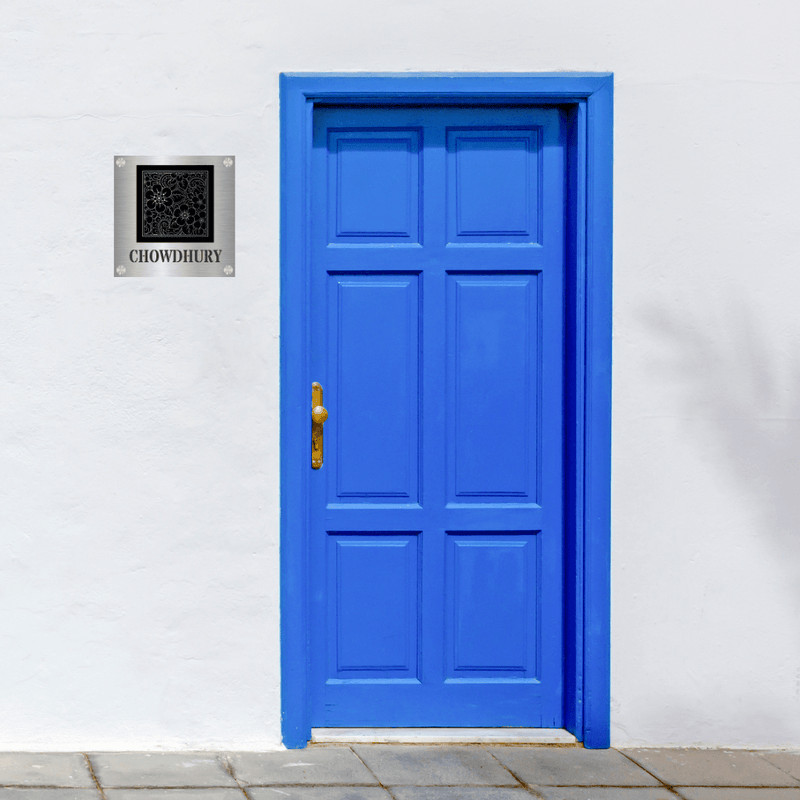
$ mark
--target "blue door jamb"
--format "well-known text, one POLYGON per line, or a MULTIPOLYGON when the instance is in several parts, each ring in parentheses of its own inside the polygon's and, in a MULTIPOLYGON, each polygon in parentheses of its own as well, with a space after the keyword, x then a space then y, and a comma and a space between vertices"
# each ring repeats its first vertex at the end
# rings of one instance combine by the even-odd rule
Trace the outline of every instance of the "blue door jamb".
POLYGON ((308 646, 308 493, 310 433, 310 377, 307 358, 309 278, 308 249, 309 171, 314 103, 358 104, 424 103, 558 105, 566 110, 569 128, 568 144, 567 341, 566 489, 565 606, 565 727, 590 749, 610 746, 610 532, 613 75, 609 73, 485 74, 349 74, 282 74, 280 80, 281 136, 281 404, 281 707, 283 743, 288 748, 303 748, 310 737, 307 680, 308 646))

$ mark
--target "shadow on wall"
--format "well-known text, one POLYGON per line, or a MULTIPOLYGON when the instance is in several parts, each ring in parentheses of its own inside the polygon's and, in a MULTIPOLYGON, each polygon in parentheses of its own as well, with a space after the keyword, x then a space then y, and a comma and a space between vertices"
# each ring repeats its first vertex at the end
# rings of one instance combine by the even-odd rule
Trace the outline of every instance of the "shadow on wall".
POLYGON ((788 335, 777 338, 766 333, 769 326, 758 319, 754 306, 741 303, 713 326, 706 317, 701 324, 687 325, 684 316, 680 322, 661 307, 652 308, 642 321, 654 343, 663 345, 651 366, 680 389, 685 418, 700 422, 721 458, 715 459, 713 470, 725 478, 725 471, 743 500, 750 506, 761 539, 772 546, 785 569, 794 570, 796 598, 800 606, 800 341, 795 350, 787 343, 788 335))
MULTIPOLYGON (((705 621, 700 606, 679 606, 687 616, 684 629, 691 642, 685 651, 696 660, 675 678, 675 688, 663 687, 651 715, 660 744, 755 746, 799 745, 795 709, 800 707, 800 667, 792 653, 800 647, 800 628, 785 623, 800 606, 800 340, 793 349, 794 320, 781 310, 782 328, 760 315, 756 304, 742 300, 732 303, 713 320, 713 307, 706 316, 652 305, 638 318, 646 345, 643 377, 658 383, 672 419, 677 418, 683 441, 696 442, 691 457, 695 473, 707 463, 707 473, 698 483, 705 488, 724 481, 705 513, 715 520, 702 562, 687 566, 687 576, 707 569, 711 589, 725 587, 705 621), (714 547, 740 547, 747 538, 754 544, 732 558, 733 572, 727 573, 724 559, 713 561, 714 547), (761 570, 747 563, 755 552, 770 561, 761 570), (743 613, 729 602, 753 602, 752 613, 743 613), (758 676, 758 663, 767 664, 771 674, 758 676), (763 586, 764 576, 775 575, 775 586, 763 586), (788 600, 784 609, 775 609, 776 598, 788 600), (686 693, 680 686, 697 695, 688 707, 686 693), (713 634, 717 625, 722 630, 719 639, 713 634)), ((681 512, 690 516, 693 510, 690 499, 681 512)), ((701 587, 693 587, 693 600, 702 594, 701 587)))

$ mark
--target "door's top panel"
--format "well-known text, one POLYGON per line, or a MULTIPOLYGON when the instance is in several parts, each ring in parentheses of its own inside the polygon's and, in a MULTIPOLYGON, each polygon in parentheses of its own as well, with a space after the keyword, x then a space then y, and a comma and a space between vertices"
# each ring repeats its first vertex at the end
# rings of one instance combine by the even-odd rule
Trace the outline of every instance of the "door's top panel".
POLYGON ((479 244, 496 243, 533 244, 539 243, 540 217, 539 166, 541 129, 537 128, 478 127, 447 130, 447 214, 448 242, 479 244))
POLYGON ((386 242, 410 244, 420 242, 420 130, 389 129, 385 127, 377 130, 330 130, 328 134, 328 205, 329 241, 333 243, 357 243, 386 242))

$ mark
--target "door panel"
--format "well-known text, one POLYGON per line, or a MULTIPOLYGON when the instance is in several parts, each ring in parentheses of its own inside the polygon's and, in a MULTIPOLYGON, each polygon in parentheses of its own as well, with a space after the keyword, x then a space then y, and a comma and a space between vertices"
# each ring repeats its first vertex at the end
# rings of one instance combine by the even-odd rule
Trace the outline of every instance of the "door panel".
POLYGON ((418 493, 419 387, 419 304, 417 275, 372 275, 328 275, 330 286, 328 314, 335 328, 328 342, 333 360, 326 397, 337 397, 337 413, 326 427, 336 465, 337 482, 335 496, 341 502, 375 497, 398 502, 416 502, 418 493))
POLYGON ((317 726, 560 726, 562 721, 563 591, 564 138, 558 109, 431 107, 318 108, 315 113, 309 251, 312 278, 310 343, 312 379, 322 382, 326 409, 324 465, 311 475, 310 558, 312 725, 317 726))
POLYGON ((339 534, 329 536, 329 554, 328 571, 332 578, 328 585, 329 630, 337 635, 329 638, 329 673, 339 678, 417 678, 417 669, 419 600, 418 595, 419 566, 416 536, 412 534, 339 534))
POLYGON ((330 131, 328 138, 329 201, 328 216, 331 242, 419 241, 419 131, 392 130, 382 127, 376 130, 330 131))
POLYGON ((448 534, 447 595, 448 645, 445 652, 452 658, 447 673, 449 679, 498 677, 536 680, 537 676, 536 662, 538 633, 536 606, 538 586, 538 540, 535 534, 506 534, 494 533, 487 535, 468 535, 453 533, 448 534))
POLYGON ((539 153, 539 128, 471 129, 447 129, 448 171, 448 242, 535 243, 539 241, 539 153))
POLYGON ((536 276, 494 274, 448 275, 448 334, 453 340, 448 367, 450 403, 448 453, 454 480, 451 502, 494 502, 503 497, 536 502, 536 452, 538 405, 536 354, 538 350, 538 304, 536 276))

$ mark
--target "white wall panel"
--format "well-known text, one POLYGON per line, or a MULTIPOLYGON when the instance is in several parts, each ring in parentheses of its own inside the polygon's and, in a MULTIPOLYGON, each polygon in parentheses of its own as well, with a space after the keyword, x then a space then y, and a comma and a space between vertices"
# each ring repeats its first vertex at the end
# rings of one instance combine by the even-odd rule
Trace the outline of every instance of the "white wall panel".
POLYGON ((614 744, 800 745, 800 464, 800 317, 796 312, 800 283, 800 149, 799 5, 788 0, 755 3, 477 0, 293 2, 109 0, 67 3, 6 0, 0 20, 0 605, 0 749, 266 748, 280 746, 278 585, 279 71, 497 71, 614 70, 616 78, 612 723, 614 744), (237 276, 231 280, 113 278, 113 154, 234 154, 237 158, 237 276))

